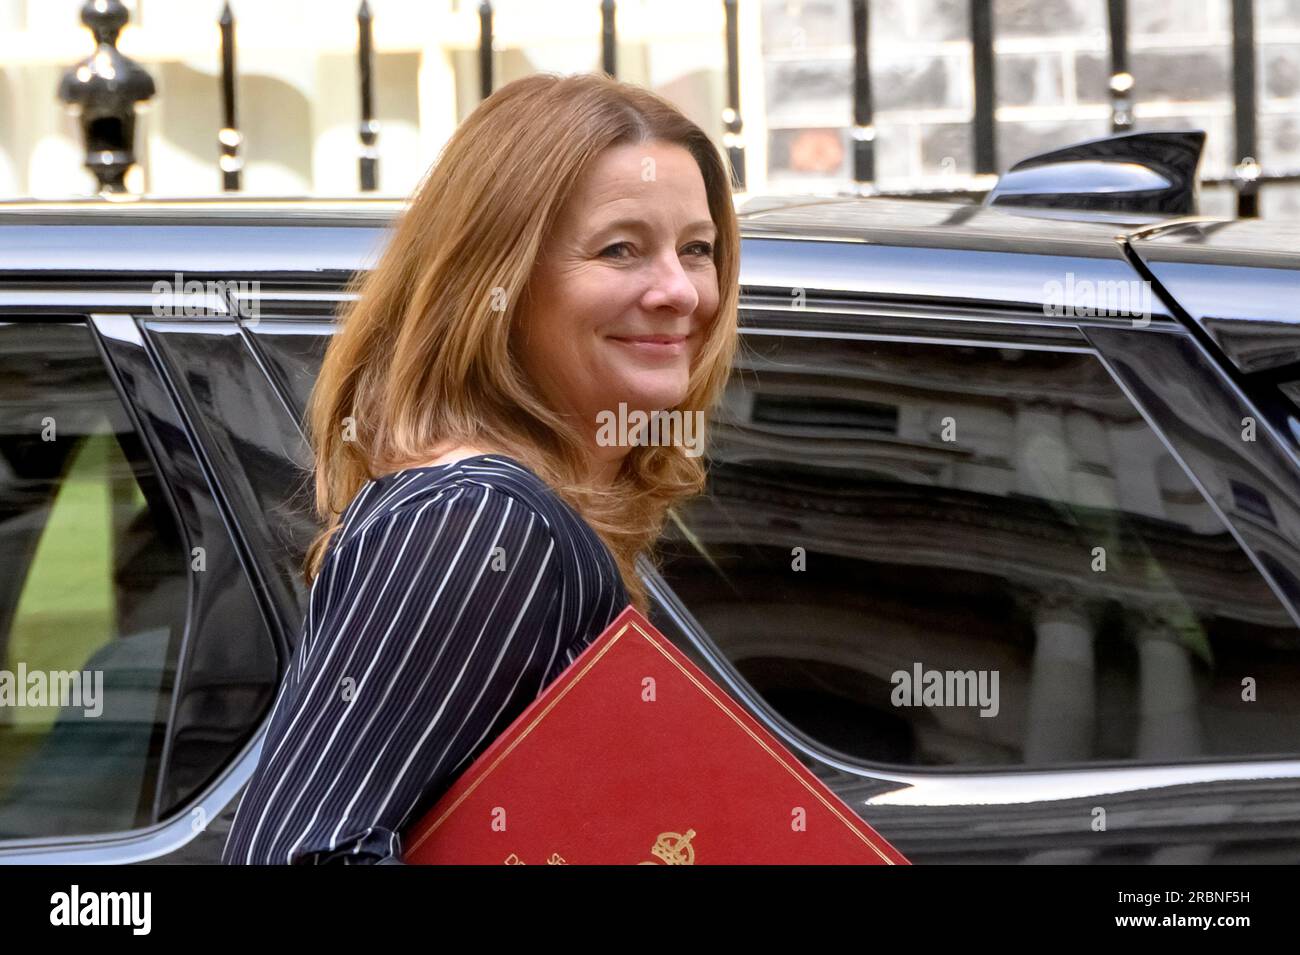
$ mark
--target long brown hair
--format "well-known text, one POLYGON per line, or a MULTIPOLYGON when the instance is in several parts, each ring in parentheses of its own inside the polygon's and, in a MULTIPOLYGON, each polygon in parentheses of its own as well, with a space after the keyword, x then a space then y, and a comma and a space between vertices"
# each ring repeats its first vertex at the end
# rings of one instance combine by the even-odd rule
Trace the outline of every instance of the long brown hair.
POLYGON ((539 253, 573 188, 596 157, 609 147, 658 141, 683 146, 699 165, 717 235, 713 254, 719 286, 718 304, 692 365, 687 395, 674 410, 710 412, 726 384, 736 343, 739 261, 739 236, 727 166, 706 133, 661 96, 601 74, 558 75, 541 72, 509 83, 488 96, 456 129, 421 182, 374 268, 354 276, 349 288, 357 297, 344 307, 307 407, 307 431, 315 456, 316 511, 327 524, 308 549, 303 571, 308 584, 317 576, 343 511, 367 480, 429 461, 431 450, 450 442, 500 451, 527 465, 582 516, 609 547, 633 603, 644 612, 648 601, 634 563, 639 553, 654 562, 652 547, 673 504, 702 491, 705 480, 703 457, 690 457, 676 445, 639 444, 630 449, 613 484, 606 488, 588 484, 588 453, 581 435, 541 399, 539 390, 512 357, 518 311, 539 253))

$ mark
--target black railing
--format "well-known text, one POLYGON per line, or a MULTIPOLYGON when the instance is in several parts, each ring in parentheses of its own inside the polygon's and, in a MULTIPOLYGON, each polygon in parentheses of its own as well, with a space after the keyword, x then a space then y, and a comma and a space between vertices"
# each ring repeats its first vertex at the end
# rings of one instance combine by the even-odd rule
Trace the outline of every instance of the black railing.
POLYGON ((617 77, 616 58, 616 43, 615 0, 602 0, 601 7, 602 68, 605 73, 612 77, 617 77))
POLYGON ((743 124, 740 109, 740 82, 738 24, 738 0, 724 0, 727 104, 723 112, 724 140, 736 188, 743 190, 747 188, 746 183, 743 140, 741 134, 743 124))
POLYGON ((242 157, 238 154, 242 139, 237 123, 235 71, 235 27, 233 14, 228 1, 223 7, 219 20, 222 51, 222 69, 221 80, 224 124, 218 135, 221 152, 219 164, 223 179, 223 190, 236 191, 241 188, 242 157))
POLYGON ((853 175, 856 184, 871 183, 875 179, 874 162, 874 139, 873 108, 869 61, 870 13, 867 0, 852 0, 852 13, 854 48, 853 93, 853 175))
MULTIPOLYGON (((125 172, 135 161, 133 146, 135 104, 154 95, 153 81, 144 70, 116 49, 117 36, 129 15, 120 0, 87 0, 80 16, 97 40, 96 54, 64 73, 58 95, 80 109, 88 166, 98 177, 101 193, 122 193, 125 172)), ((1258 190, 1263 183, 1300 182, 1300 173, 1262 174, 1258 156, 1254 0, 1232 0, 1232 96, 1234 120, 1234 166, 1231 178, 1204 178, 1202 184, 1236 188, 1238 217, 1259 216, 1258 190)), ((998 170, 993 0, 969 0, 969 20, 973 81, 972 160, 976 175, 992 175, 998 170)), ((852 79, 852 179, 858 192, 875 191, 875 132, 869 59, 870 7, 868 0, 849 0, 854 49, 852 79)), ((219 132, 219 166, 225 191, 240 191, 243 139, 236 121, 236 21, 228 1, 220 13, 222 128, 219 132)), ((373 15, 367 0, 362 0, 357 13, 357 52, 360 83, 359 180, 361 192, 378 189, 378 122, 375 116, 373 15)), ((739 0, 723 0, 726 102, 721 118, 723 144, 737 189, 746 189, 745 160, 740 103, 739 0)), ((1096 0, 1106 3, 1110 68, 1108 80, 1113 133, 1135 128, 1135 84, 1129 65, 1127 0, 1096 0)), ((494 91, 494 4, 485 0, 478 4, 479 29, 478 52, 480 97, 486 98, 494 91)), ((617 77, 616 0, 599 0, 601 69, 617 77)), ((928 190, 928 194, 979 195, 981 189, 928 190)))
POLYGON ((375 191, 377 187, 377 175, 378 155, 376 145, 378 133, 378 124, 374 118, 373 101, 373 18, 367 0, 362 0, 357 16, 358 26, 358 50, 361 114, 359 129, 360 147, 359 167, 360 191, 375 191))
POLYGON ((1109 89, 1111 100, 1111 128, 1113 133, 1130 131, 1134 125, 1133 102, 1133 78, 1129 70, 1128 59, 1128 0, 1107 0, 1109 37, 1110 63, 1109 89))
POLYGON ((1233 58, 1233 85, 1236 164, 1235 171, 1239 180, 1237 215, 1243 217, 1258 217, 1258 200, 1259 170, 1257 161, 1256 126, 1256 68, 1255 64, 1253 0, 1232 0, 1233 58))
POLYGON ((485 99, 491 95, 494 86, 493 77, 493 13, 492 4, 485 0, 479 6, 480 31, 478 52, 480 76, 480 98, 485 99))
POLYGON ((992 0, 970 0, 969 8, 973 71, 973 161, 976 174, 995 174, 997 169, 996 152, 995 99, 995 60, 993 47, 994 33, 992 11, 992 0))

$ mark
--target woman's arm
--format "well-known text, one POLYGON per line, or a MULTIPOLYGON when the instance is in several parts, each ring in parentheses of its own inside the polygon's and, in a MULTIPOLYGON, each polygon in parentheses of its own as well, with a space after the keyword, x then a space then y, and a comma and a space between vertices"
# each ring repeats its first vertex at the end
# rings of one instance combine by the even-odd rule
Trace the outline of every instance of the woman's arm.
POLYGON ((294 682, 277 702, 257 769, 237 812, 223 861, 238 863, 382 862, 400 857, 400 831, 449 787, 464 764, 491 742, 493 732, 535 698, 559 647, 557 607, 561 584, 555 541, 542 516, 506 492, 468 481, 426 501, 414 500, 376 518, 328 558, 334 565, 316 614, 286 678, 294 682))

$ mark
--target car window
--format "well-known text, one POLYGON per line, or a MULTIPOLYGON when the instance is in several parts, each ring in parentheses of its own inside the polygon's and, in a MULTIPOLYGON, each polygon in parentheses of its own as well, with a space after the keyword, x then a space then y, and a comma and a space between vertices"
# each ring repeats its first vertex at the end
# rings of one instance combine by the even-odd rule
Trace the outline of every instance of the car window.
POLYGON ((827 749, 861 761, 920 767, 1018 767, 1295 754, 1300 748, 1300 643, 1291 618, 1201 491, 1093 354, 1082 351, 800 337, 748 334, 722 403, 711 422, 708 490, 667 523, 661 547, 662 575, 713 642, 768 706, 827 749), (1255 693, 1265 674, 1269 693, 1255 693))
POLYGON ((288 396, 300 419, 307 410, 307 401, 316 382, 334 326, 328 318, 315 321, 293 321, 286 318, 269 318, 258 323, 253 338, 278 386, 288 396))
POLYGON ((203 435, 209 453, 217 458, 224 495, 237 516, 240 533, 254 543, 251 557, 263 572, 262 590, 282 614, 283 622, 297 640, 308 603, 308 588, 302 576, 302 561, 310 542, 321 528, 314 513, 313 458, 290 400, 269 380, 236 324, 218 321, 192 322, 145 321, 144 329, 176 387, 177 397, 203 435))
POLYGON ((305 411, 310 393, 318 374, 334 328, 328 319, 313 321, 266 320, 259 323, 256 329, 255 341, 277 383, 289 397, 301 419, 305 411))
POLYGON ((0 323, 0 611, 0 839, 107 832, 132 828, 151 821, 178 644, 183 631, 188 581, 184 545, 144 450, 83 324, 0 323))

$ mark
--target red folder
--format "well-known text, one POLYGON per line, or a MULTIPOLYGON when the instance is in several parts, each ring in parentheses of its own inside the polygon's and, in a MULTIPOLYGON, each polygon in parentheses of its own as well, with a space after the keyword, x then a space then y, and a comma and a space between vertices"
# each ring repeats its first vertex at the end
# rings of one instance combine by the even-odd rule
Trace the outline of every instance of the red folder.
POLYGON ((404 833, 404 862, 421 864, 908 864, 906 858, 868 825, 629 604, 597 639, 484 751, 419 822, 404 833))

